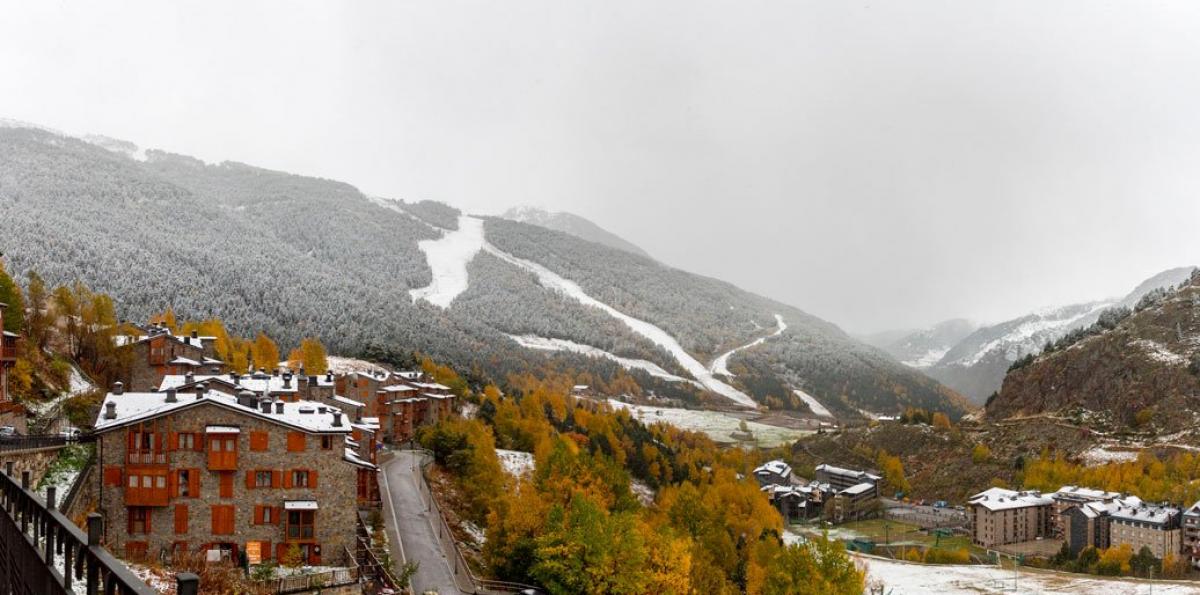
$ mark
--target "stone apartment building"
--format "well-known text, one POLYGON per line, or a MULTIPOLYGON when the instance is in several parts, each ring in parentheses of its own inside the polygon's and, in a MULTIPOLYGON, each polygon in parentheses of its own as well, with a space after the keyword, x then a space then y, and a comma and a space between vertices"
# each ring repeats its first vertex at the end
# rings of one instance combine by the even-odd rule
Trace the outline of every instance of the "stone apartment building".
POLYGON ((1110 546, 1129 544, 1133 552, 1138 552, 1143 546, 1148 547, 1155 557, 1162 559, 1168 554, 1180 554, 1182 547, 1181 513, 1178 508, 1165 505, 1153 505, 1140 502, 1136 505, 1117 504, 1109 511, 1110 523, 1110 546))
MULTIPOLYGON (((1049 496, 1054 500, 1054 511, 1052 525, 1052 535, 1061 538, 1065 536, 1066 528, 1065 523, 1069 517, 1064 514, 1072 507, 1080 507, 1089 503, 1103 503, 1112 502, 1123 497, 1120 493, 1112 492, 1076 486, 1069 485, 1062 487, 1049 496)), ((1105 510, 1104 506, 1090 508, 1092 513, 1105 510)))
POLYGON ((968 523, 973 543, 986 548, 1006 544, 1024 542, 1051 535, 1054 500, 1035 491, 1019 492, 1001 488, 992 488, 973 496, 968 501, 968 523))
POLYGON ((3 330, 4 313, 8 306, 0 302, 0 403, 6 403, 12 401, 8 388, 8 377, 10 368, 15 365, 17 346, 19 335, 3 330))
POLYGON ((340 410, 318 401, 274 399, 245 391, 235 396, 198 384, 187 391, 125 393, 118 383, 103 401, 95 426, 98 448, 99 510, 105 517, 104 540, 112 551, 131 559, 185 552, 255 559, 279 559, 295 543, 306 563, 335 565, 347 563, 347 549, 355 547, 356 487, 362 471, 376 472, 370 455, 362 451, 362 442, 350 438, 354 425, 340 410))
POLYGON ((159 387, 166 376, 191 374, 198 375, 213 375, 225 372, 225 363, 215 357, 215 337, 199 337, 195 332, 188 336, 175 336, 166 326, 157 325, 147 328, 147 334, 134 336, 122 335, 113 338, 119 349, 129 352, 127 357, 128 369, 121 381, 130 390, 152 391, 159 387))

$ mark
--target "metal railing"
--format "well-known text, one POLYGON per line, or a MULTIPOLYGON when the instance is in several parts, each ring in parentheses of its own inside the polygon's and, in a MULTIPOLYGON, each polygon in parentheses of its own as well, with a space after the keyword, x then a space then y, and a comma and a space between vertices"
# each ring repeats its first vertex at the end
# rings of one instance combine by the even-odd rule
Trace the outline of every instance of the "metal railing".
POLYGON ((331 588, 359 583, 359 568, 354 568, 340 568, 324 572, 283 577, 259 583, 271 586, 276 594, 281 595, 300 592, 307 592, 324 588, 331 588))
POLYGON ((60 510, 69 511, 75 503, 80 494, 89 481, 91 481, 93 472, 96 468, 96 450, 93 449, 83 467, 65 496, 64 497, 60 506, 60 510))
POLYGON ((30 435, 26 436, 20 436, 0 437, 0 452, 14 451, 19 450, 29 450, 47 448, 56 448, 65 446, 68 442, 67 438, 60 436, 38 435, 30 435))
MULTIPOLYGON (((45 502, 29 489, 29 471, 24 471, 19 484, 9 473, 0 474, 0 569, 0 592, 11 593, 74 595, 76 585, 83 585, 87 594, 136 595, 152 595, 158 592, 144 583, 100 545, 102 530, 102 516, 95 513, 88 516, 86 534, 55 508, 56 488, 48 488, 45 502)), ((198 576, 188 573, 177 575, 177 590, 180 595, 195 595, 198 591, 198 576)))
POLYGON ((382 586, 397 591, 401 588, 399 579, 393 574, 392 569, 383 563, 375 552, 371 539, 371 534, 367 531, 361 515, 359 515, 357 523, 357 545, 356 550, 357 556, 353 558, 361 570, 360 574, 378 582, 382 586))
POLYGON ((420 465, 420 473, 416 474, 420 490, 425 499, 429 511, 434 512, 437 520, 434 524, 437 536, 447 560, 452 563, 456 585, 462 592, 480 594, 503 593, 518 593, 524 590, 538 588, 525 584, 481 578, 476 576, 467 563, 458 546, 457 542, 439 505, 429 486, 426 475, 433 462, 433 452, 420 448, 410 448, 425 459, 420 465))

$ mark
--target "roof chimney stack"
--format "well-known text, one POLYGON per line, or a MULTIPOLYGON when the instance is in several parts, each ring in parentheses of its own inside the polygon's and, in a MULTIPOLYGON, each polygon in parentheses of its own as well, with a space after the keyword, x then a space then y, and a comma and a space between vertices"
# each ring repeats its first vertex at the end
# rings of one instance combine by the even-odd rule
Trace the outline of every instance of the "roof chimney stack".
POLYGON ((198 331, 194 330, 192 331, 191 332, 191 338, 194 339, 198 339, 198 331))
POLYGON ((112 389, 112 393, 116 395, 120 395, 124 393, 123 383, 119 381, 114 383, 112 389))
POLYGON ((114 419, 117 417, 116 412, 116 403, 112 401, 105 402, 105 408, 104 419, 114 419))
POLYGON ((331 371, 327 371, 326 375, 326 379, 325 379, 327 383, 332 383, 333 381, 333 374, 331 371))
POLYGON ((177 397, 177 390, 174 388, 170 388, 166 390, 166 396, 165 403, 174 403, 178 402, 177 397))
POLYGON ((262 413, 267 414, 271 414, 271 401, 268 399, 263 399, 260 403, 262 413))
POLYGON ((339 411, 333 411, 333 427, 342 427, 342 413, 339 411))
POLYGON ((275 403, 275 410, 276 414, 280 414, 280 415, 284 413, 284 404, 282 401, 278 401, 276 402, 275 403))
POLYGON ((244 407, 253 408, 255 403, 255 393, 248 390, 244 390, 239 393, 237 399, 238 404, 244 407))

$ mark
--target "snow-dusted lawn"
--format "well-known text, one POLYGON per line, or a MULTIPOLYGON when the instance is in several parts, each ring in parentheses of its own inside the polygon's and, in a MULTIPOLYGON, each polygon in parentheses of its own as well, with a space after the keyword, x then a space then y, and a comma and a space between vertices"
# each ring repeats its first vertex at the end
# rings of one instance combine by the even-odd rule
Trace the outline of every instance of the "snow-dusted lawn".
POLYGON ((803 400, 809 407, 813 413, 819 416, 829 417, 833 417, 830 411, 822 405, 814 397, 799 389, 793 389, 794 394, 803 400))
MULTIPOLYGON (((327 356, 328 370, 338 375, 356 372, 360 373, 381 372, 386 372, 384 368, 376 364, 363 360, 345 357, 331 356, 327 356)), ((280 367, 286 367, 288 362, 280 362, 280 367)))
POLYGON ((867 567, 867 584, 881 583, 885 586, 883 592, 895 595, 976 595, 990 593, 1060 595, 1146 595, 1150 593, 1166 595, 1200 594, 1200 584, 1181 582, 1147 582, 1058 573, 1003 569, 994 566, 930 565, 915 564, 868 556, 851 554, 867 567))
POLYGON ((609 359, 628 369, 635 369, 644 371, 655 377, 674 382, 686 382, 693 383, 695 382, 670 373, 660 366, 647 360, 621 357, 596 347, 562 339, 546 338, 530 335, 519 336, 515 335, 507 335, 522 346, 531 349, 547 351, 565 351, 609 359))
POLYGON ((468 288, 467 265, 484 246, 484 227, 481 219, 461 214, 458 229, 444 232, 441 238, 434 240, 424 240, 418 243, 419 249, 426 254, 427 261, 432 272, 432 282, 427 287, 410 290, 413 301, 424 300, 442 308, 448 308, 454 299, 468 288))
POLYGON ((590 296, 577 284, 536 263, 515 257, 485 242, 484 250, 505 261, 534 274, 542 286, 557 291, 574 299, 585 305, 596 307, 623 322, 633 331, 665 349, 675 357, 682 367, 706 388, 746 407, 754 408, 758 405, 746 394, 716 378, 706 367, 692 356, 666 331, 648 322, 629 316, 590 296))
POLYGON ((776 330, 766 337, 761 337, 745 345, 740 346, 726 352, 715 359, 710 367, 710 373, 731 377, 735 376, 728 369, 728 362, 730 357, 739 351, 751 348, 760 345, 770 338, 776 337, 784 332, 788 328, 781 315, 775 314, 777 325, 776 330))
POLYGON ((533 473, 535 466, 535 462, 532 454, 527 452, 502 449, 496 449, 500 462, 505 471, 515 477, 533 473))
POLYGON ((1136 460, 1138 456, 1138 451, 1110 450, 1103 446, 1096 446, 1082 453, 1082 458, 1087 465, 1096 465, 1114 462, 1128 462, 1136 460))
MULTIPOLYGON (((740 433, 739 426, 743 419, 723 412, 637 405, 633 405, 610 399, 609 403, 615 408, 629 409, 637 419, 647 424, 662 422, 687 430, 703 432, 715 441, 723 443, 739 443, 733 434, 740 433)), ((784 428, 748 421, 747 426, 759 446, 770 447, 790 443, 802 436, 811 434, 811 431, 784 428)))

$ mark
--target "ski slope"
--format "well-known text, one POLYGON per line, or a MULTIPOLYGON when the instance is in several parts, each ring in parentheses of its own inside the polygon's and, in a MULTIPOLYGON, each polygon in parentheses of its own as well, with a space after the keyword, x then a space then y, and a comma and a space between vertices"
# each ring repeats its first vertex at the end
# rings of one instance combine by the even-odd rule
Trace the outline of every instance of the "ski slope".
POLYGON ((612 360, 627 369, 644 371, 652 376, 673 382, 685 382, 699 385, 695 381, 672 374, 656 364, 647 360, 622 357, 596 347, 562 339, 545 338, 532 335, 507 335, 522 346, 531 349, 547 351, 565 351, 612 360))
POLYGON ((468 289, 468 278, 467 265, 484 246, 484 227, 481 219, 461 214, 458 219, 459 225, 458 230, 444 231, 442 237, 434 240, 424 240, 418 243, 419 249, 424 252, 432 274, 432 281, 427 287, 409 290, 413 301, 424 300, 443 309, 448 308, 455 298, 468 289))
POLYGON ((728 361, 731 356, 740 351, 760 345, 770 338, 780 335, 787 329, 787 325, 779 314, 775 314, 777 325, 776 331, 767 336, 761 337, 745 345, 738 347, 726 352, 715 359, 710 367, 711 374, 718 374, 730 377, 734 376, 728 369, 728 361))
POLYGON ((793 389, 793 393, 806 403, 815 415, 827 417, 834 417, 831 412, 813 397, 800 389, 793 389))
POLYGON ((507 253, 484 241, 484 250, 498 258, 534 274, 542 286, 559 292, 578 301, 584 305, 596 307, 621 321, 634 332, 667 350, 679 363, 690 374, 707 389, 723 396, 742 406, 753 408, 758 406, 750 396, 716 378, 707 367, 690 355, 669 333, 650 323, 625 314, 587 294, 579 285, 534 262, 521 259, 507 253))

